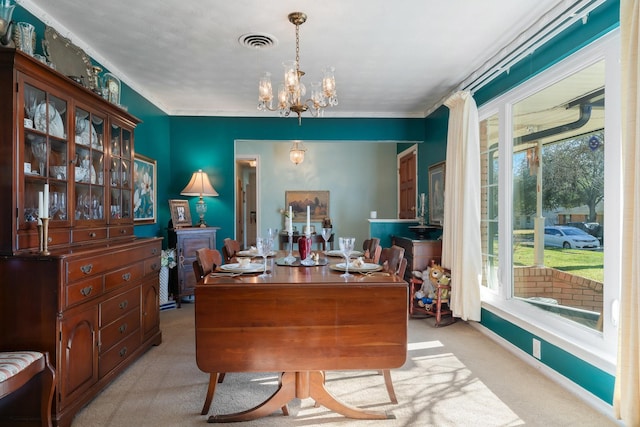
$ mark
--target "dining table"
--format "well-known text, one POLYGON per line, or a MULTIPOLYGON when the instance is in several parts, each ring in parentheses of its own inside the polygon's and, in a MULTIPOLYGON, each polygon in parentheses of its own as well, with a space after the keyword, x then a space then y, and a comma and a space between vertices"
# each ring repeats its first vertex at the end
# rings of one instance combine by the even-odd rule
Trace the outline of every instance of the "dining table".
POLYGON ((196 361, 199 370, 212 374, 208 398, 210 402, 218 374, 233 372, 277 372, 281 374, 278 388, 268 399, 255 407, 236 413, 211 415, 207 422, 232 422, 253 420, 270 414, 280 409, 287 415, 286 406, 292 399, 312 398, 318 404, 349 418, 362 419, 393 419, 393 414, 384 411, 366 410, 340 401, 325 388, 325 371, 380 370, 399 368, 404 364, 407 356, 408 286, 403 279, 380 269, 378 265, 364 264, 362 268, 350 267, 351 277, 344 277, 344 258, 329 257, 321 253, 313 265, 305 267, 297 257, 295 262, 285 263, 286 252, 280 251, 266 259, 266 275, 262 259, 253 259, 248 265, 230 264, 207 275, 197 283, 195 290, 196 361))

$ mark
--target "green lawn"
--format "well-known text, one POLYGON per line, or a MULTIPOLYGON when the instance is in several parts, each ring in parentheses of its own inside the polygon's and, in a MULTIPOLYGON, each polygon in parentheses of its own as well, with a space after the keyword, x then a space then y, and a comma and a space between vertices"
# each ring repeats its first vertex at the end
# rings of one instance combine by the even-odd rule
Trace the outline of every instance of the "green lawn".
MULTIPOLYGON (((603 283, 603 251, 594 251, 573 249, 545 248, 544 253, 544 266, 554 268, 582 277, 583 277, 603 283)), ((522 245, 515 245, 513 259, 514 266, 529 266, 534 264, 534 251, 532 246, 522 245)))

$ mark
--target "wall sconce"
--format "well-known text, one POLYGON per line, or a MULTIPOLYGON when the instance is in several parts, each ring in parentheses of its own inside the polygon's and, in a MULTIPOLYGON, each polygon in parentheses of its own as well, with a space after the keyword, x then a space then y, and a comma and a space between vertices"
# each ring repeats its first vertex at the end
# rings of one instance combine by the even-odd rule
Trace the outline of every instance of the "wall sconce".
POLYGON ((292 146, 290 150, 289 157, 292 162, 296 165, 303 163, 306 150, 302 142, 298 141, 294 141, 292 146))
POLYGON ((204 218, 207 211, 207 207, 203 197, 206 196, 213 197, 218 196, 218 194, 211 184, 206 172, 205 174, 200 168, 197 172, 194 172, 187 186, 182 190, 180 194, 186 196, 199 196, 199 199, 196 205, 196 211, 199 216, 199 227, 207 227, 204 218))

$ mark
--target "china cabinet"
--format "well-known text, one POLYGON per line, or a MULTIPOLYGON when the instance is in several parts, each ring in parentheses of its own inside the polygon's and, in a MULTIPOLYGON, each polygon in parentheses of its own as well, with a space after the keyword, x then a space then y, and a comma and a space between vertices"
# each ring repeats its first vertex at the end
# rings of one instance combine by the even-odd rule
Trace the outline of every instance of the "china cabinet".
MULTIPOLYGON (((135 238, 132 211, 132 165, 134 153, 134 130, 139 121, 122 109, 33 58, 15 49, 0 48, 0 196, 3 202, 0 208, 0 350, 17 348, 49 352, 56 371, 56 388, 52 418, 56 426, 69 426, 75 414, 123 370, 153 345, 160 344, 158 274, 160 268, 161 238, 135 238)), ((0 403, 0 413, 5 414, 7 409, 20 412, 21 408, 3 399, 0 403)))

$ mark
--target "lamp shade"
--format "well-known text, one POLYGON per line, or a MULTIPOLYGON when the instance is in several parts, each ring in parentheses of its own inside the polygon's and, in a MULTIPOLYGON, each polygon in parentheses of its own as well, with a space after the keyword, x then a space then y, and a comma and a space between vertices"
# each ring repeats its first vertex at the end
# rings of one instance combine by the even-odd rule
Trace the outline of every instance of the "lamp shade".
POLYGON ((207 174, 200 169, 196 172, 194 172, 192 176, 190 181, 185 188, 181 191, 181 195, 188 196, 218 196, 218 194, 211 184, 207 174))

